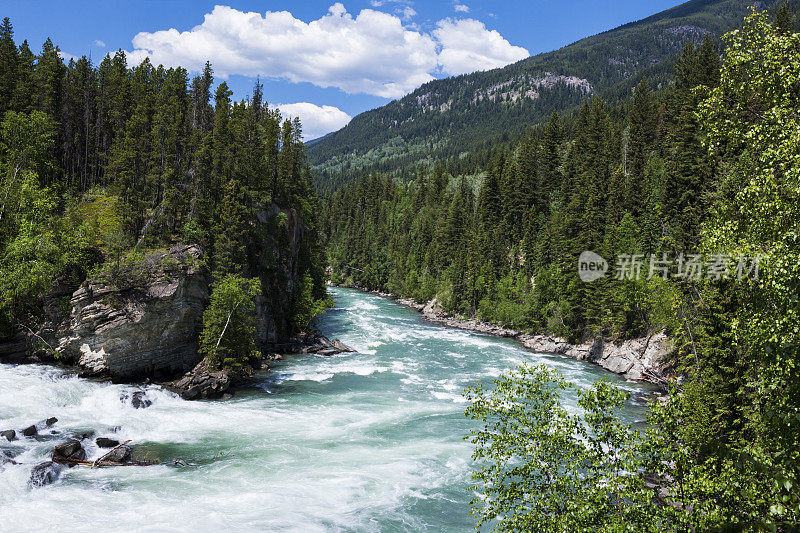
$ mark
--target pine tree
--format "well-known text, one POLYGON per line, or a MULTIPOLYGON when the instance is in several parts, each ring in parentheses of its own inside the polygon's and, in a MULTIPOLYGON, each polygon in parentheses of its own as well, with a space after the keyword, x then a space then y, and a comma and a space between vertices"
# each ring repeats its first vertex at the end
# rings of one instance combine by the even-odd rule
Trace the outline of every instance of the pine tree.
POLYGON ((240 184, 235 180, 231 179, 226 185, 218 215, 215 217, 218 222, 214 232, 216 236, 213 258, 214 274, 217 279, 221 279, 226 275, 242 272, 246 264, 246 249, 249 215, 249 211, 246 206, 247 200, 240 184))
POLYGON ((655 141, 656 127, 656 115, 647 81, 643 80, 637 87, 633 99, 629 116, 630 128, 630 135, 628 171, 630 175, 628 181, 628 188, 630 195, 627 200, 633 215, 637 219, 641 216, 647 193, 644 177, 644 171, 647 159, 655 141))
POLYGON ((13 109, 12 105, 12 101, 17 80, 19 58, 17 49, 13 39, 13 27, 9 18, 5 17, 0 28, 0 117, 8 110, 13 109))

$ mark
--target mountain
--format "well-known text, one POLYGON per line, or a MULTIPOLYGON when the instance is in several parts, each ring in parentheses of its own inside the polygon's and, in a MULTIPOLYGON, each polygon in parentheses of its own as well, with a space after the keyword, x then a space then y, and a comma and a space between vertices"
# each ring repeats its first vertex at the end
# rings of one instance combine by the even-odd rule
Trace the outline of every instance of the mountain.
POLYGON ((688 43, 698 44, 708 36, 715 38, 739 26, 753 3, 760 9, 768 7, 776 0, 693 0, 644 19, 578 41, 553 52, 540 54, 501 68, 428 82, 409 94, 382 107, 359 114, 343 129, 309 143, 307 154, 317 185, 324 189, 333 189, 366 171, 382 171, 401 178, 412 177, 418 164, 429 165, 435 160, 459 161, 478 151, 517 138, 520 133, 550 116, 554 110, 569 112, 589 96, 596 94, 618 103, 645 77, 656 90, 670 79, 674 57, 688 43))

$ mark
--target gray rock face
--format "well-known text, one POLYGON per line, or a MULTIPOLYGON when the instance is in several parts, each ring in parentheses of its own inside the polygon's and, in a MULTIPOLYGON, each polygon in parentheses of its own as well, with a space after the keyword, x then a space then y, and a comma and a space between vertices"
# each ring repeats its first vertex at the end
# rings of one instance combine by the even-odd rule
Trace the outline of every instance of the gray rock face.
POLYGON ((619 374, 628 379, 651 381, 657 383, 663 381, 662 375, 666 363, 665 358, 673 349, 672 344, 662 331, 653 335, 624 341, 620 343, 605 343, 599 340, 589 344, 573 345, 560 338, 545 336, 529 336, 522 339, 525 346, 533 350, 550 353, 562 354, 577 360, 584 360, 595 363, 612 372, 619 374))
POLYGON ((208 281, 199 263, 203 252, 195 245, 173 247, 167 252, 151 254, 140 268, 147 273, 140 277, 141 282, 125 283, 99 279, 90 279, 84 282, 71 298, 72 312, 69 334, 59 340, 58 351, 76 361, 86 375, 103 376, 120 379, 144 375, 172 374, 188 369, 197 362, 197 340, 202 321, 202 314, 208 301, 208 281))
POLYGON ((273 203, 255 210, 259 229, 254 235, 254 241, 250 244, 255 260, 251 266, 256 268, 246 275, 261 278, 262 286, 262 294, 256 298, 256 343, 259 349, 272 349, 290 336, 290 326, 288 320, 291 315, 290 304, 294 291, 298 290, 300 279, 300 253, 303 240, 310 231, 295 209, 285 210, 273 203))
POLYGON ((58 338, 68 330, 69 322, 69 306, 65 305, 78 285, 79 274, 69 271, 61 278, 54 281, 53 285, 47 293, 41 297, 38 303, 42 312, 39 323, 32 329, 18 331, 16 335, 0 342, 0 362, 12 364, 47 364, 56 362, 54 346, 56 346, 58 338))
MULTIPOLYGON (((203 252, 198 245, 179 245, 169 250, 150 254, 139 265, 124 265, 114 271, 112 263, 107 263, 105 272, 80 283, 83 273, 74 273, 57 282, 41 302, 45 320, 29 333, 21 333, 0 343, 0 361, 10 363, 53 362, 57 360, 79 366, 82 375, 110 378, 121 382, 144 378, 165 381, 193 369, 200 360, 197 343, 202 324, 202 315, 209 302, 209 277, 202 260, 203 252)), ((244 276, 260 278, 262 293, 256 300, 255 333, 257 347, 266 353, 277 351, 293 333, 290 323, 292 297, 300 286, 300 268, 304 242, 313 232, 294 209, 283 209, 272 203, 255 209, 255 231, 247 244, 249 259, 244 276)), ((200 388, 200 398, 226 388, 226 379, 210 378, 208 371, 205 378, 191 384, 200 388)), ((131 397, 134 407, 148 407, 149 400, 131 397)), ((348 349, 343 345, 324 347, 335 353, 348 349)))
POLYGON ((438 299, 431 300, 426 304, 421 304, 409 299, 397 299, 400 304, 408 306, 420 311, 425 319, 437 324, 520 340, 525 347, 540 352, 559 354, 578 360, 589 361, 631 380, 646 380, 663 386, 666 380, 663 376, 667 363, 666 359, 673 348, 672 344, 663 332, 617 343, 606 343, 599 341, 583 344, 572 344, 561 338, 545 335, 532 335, 478 320, 455 317, 444 311, 438 299))

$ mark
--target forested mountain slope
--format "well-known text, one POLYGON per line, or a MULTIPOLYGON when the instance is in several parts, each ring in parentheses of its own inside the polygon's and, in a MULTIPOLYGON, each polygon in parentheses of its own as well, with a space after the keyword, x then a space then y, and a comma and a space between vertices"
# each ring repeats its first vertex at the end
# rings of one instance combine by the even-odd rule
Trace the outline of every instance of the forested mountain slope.
POLYGON ((447 158, 461 162, 459 171, 471 172, 483 162, 475 160, 475 152, 517 138, 522 131, 547 119, 554 110, 575 109, 588 95, 599 94, 614 102, 625 100, 645 75, 653 88, 663 87, 670 80, 673 60, 687 43, 700 44, 706 36, 717 37, 739 25, 751 5, 761 8, 771 6, 774 1, 732 0, 693 0, 661 13, 576 42, 559 50, 534 56, 502 68, 429 82, 403 98, 357 116, 344 128, 310 144, 308 155, 317 186, 334 188, 365 171, 375 170, 406 178, 413 177, 418 164, 430 165, 433 159, 447 158))

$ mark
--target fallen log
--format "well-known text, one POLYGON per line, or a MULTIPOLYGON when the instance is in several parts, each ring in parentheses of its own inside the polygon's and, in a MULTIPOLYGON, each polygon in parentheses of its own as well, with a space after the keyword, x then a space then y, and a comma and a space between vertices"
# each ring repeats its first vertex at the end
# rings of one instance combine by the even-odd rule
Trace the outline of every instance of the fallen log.
POLYGON ((151 466, 161 463, 155 462, 137 461, 117 462, 94 460, 95 461, 87 460, 81 460, 61 457, 53 460, 57 463, 79 466, 101 467, 122 466, 151 466))

